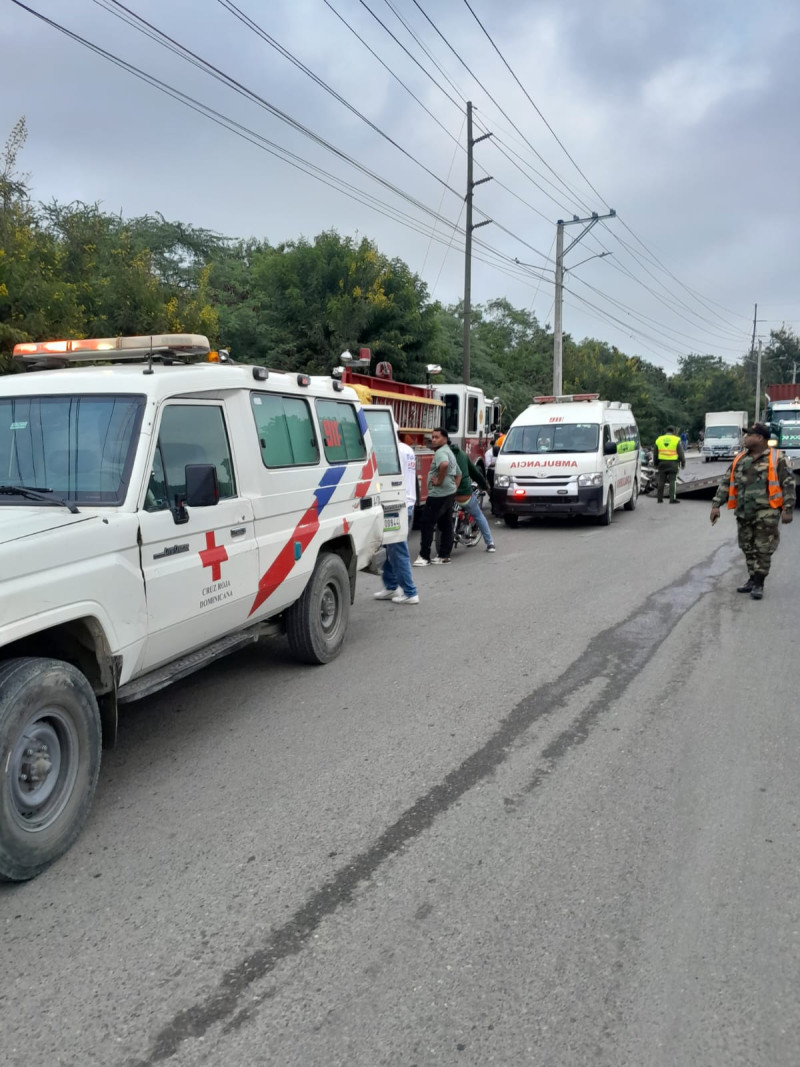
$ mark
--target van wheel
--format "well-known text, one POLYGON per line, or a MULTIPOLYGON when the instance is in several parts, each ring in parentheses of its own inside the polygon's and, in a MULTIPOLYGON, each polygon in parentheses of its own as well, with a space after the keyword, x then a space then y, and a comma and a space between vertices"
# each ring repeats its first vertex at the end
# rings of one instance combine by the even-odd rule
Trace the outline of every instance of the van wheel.
POLYGON ((628 511, 634 511, 636 507, 639 493, 638 480, 634 479, 633 489, 631 497, 624 505, 624 509, 628 511))
POLYGON ((503 518, 506 525, 511 528, 517 528, 519 521, 519 516, 515 514, 505 514, 503 518))
POLYGON ((604 526, 608 526, 613 522, 614 502, 613 490, 609 488, 607 496, 607 500, 605 510, 599 520, 599 523, 604 526))
POLYGON ((328 663, 339 654, 345 638, 349 619, 350 605, 350 584, 347 569, 340 556, 329 552, 321 555, 318 559, 310 579, 302 595, 286 612, 287 636, 292 653, 299 661, 317 665, 328 663))
POLYGON ((17 658, 0 666, 0 863, 0 881, 24 881, 34 877, 66 852, 77 838, 87 818, 98 779, 100 765, 102 732, 96 697, 86 677, 70 664, 46 658, 17 658))

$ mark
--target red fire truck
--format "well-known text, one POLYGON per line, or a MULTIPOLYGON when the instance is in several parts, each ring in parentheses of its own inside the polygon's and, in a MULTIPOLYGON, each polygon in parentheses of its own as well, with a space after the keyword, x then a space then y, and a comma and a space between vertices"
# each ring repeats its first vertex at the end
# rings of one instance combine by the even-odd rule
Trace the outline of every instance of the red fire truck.
POLYGON ((417 468, 420 504, 425 501, 427 494, 427 479, 433 455, 430 445, 430 434, 435 427, 444 425, 452 441, 467 453, 475 465, 483 471, 485 466, 484 457, 493 432, 500 427, 501 407, 499 398, 487 398, 480 388, 459 383, 434 385, 408 384, 393 380, 391 364, 379 362, 373 375, 369 373, 371 354, 369 349, 361 349, 357 359, 344 352, 342 359, 343 365, 334 372, 343 382, 356 390, 362 403, 385 404, 392 408, 401 438, 412 444, 417 454, 417 468))

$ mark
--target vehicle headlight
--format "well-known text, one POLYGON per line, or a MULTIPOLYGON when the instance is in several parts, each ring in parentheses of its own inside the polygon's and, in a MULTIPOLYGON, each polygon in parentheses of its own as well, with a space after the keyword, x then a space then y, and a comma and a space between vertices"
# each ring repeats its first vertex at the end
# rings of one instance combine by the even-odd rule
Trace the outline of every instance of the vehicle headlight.
POLYGON ((509 475, 496 475, 494 482, 495 488, 509 488, 513 482, 509 475))
POLYGON ((592 474, 580 474, 578 477, 578 485, 584 487, 595 487, 602 486, 603 482, 603 475, 600 473, 596 473, 592 474))

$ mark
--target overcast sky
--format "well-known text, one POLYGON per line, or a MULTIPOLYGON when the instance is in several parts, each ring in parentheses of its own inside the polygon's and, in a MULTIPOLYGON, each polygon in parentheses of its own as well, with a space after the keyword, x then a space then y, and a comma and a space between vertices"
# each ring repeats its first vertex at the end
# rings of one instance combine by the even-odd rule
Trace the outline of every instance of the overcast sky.
MULTIPOLYGON (((254 145, 93 53, 8 0, 0 0, 5 85, 0 102, 0 141, 23 114, 30 134, 19 163, 39 200, 100 202, 105 209, 131 216, 155 213, 234 237, 256 236, 277 243, 334 228, 344 235, 370 236, 385 255, 400 257, 427 282, 431 297, 452 304, 463 289, 463 205, 466 177, 466 99, 476 107, 476 134, 494 134, 475 147, 475 178, 494 177, 475 189, 475 221, 494 220, 477 230, 472 290, 475 303, 501 296, 553 323, 555 220, 616 210, 618 218, 597 224, 567 256, 564 331, 600 338, 674 371, 680 354, 711 352, 733 362, 748 350, 754 303, 758 301, 761 338, 784 321, 800 330, 800 141, 797 134, 800 93, 800 2, 789 0, 289 0, 126 0, 126 8, 328 143, 326 148, 113 15, 115 0, 28 0, 28 6, 244 127, 254 145), (337 100, 226 8, 235 7, 355 110, 337 100), (325 172, 327 185, 264 150, 267 140, 325 172), (395 188, 387 188, 352 164, 357 163, 395 188)), ((575 225, 565 228, 567 244, 582 231, 575 225)))

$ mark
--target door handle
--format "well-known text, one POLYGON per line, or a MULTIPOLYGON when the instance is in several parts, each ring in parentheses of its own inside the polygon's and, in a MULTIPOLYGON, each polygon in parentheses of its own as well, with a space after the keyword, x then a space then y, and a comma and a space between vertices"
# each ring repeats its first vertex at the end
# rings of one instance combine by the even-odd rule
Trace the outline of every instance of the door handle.
POLYGON ((237 537, 246 534, 246 527, 238 527, 230 530, 230 535, 233 537, 237 537))

